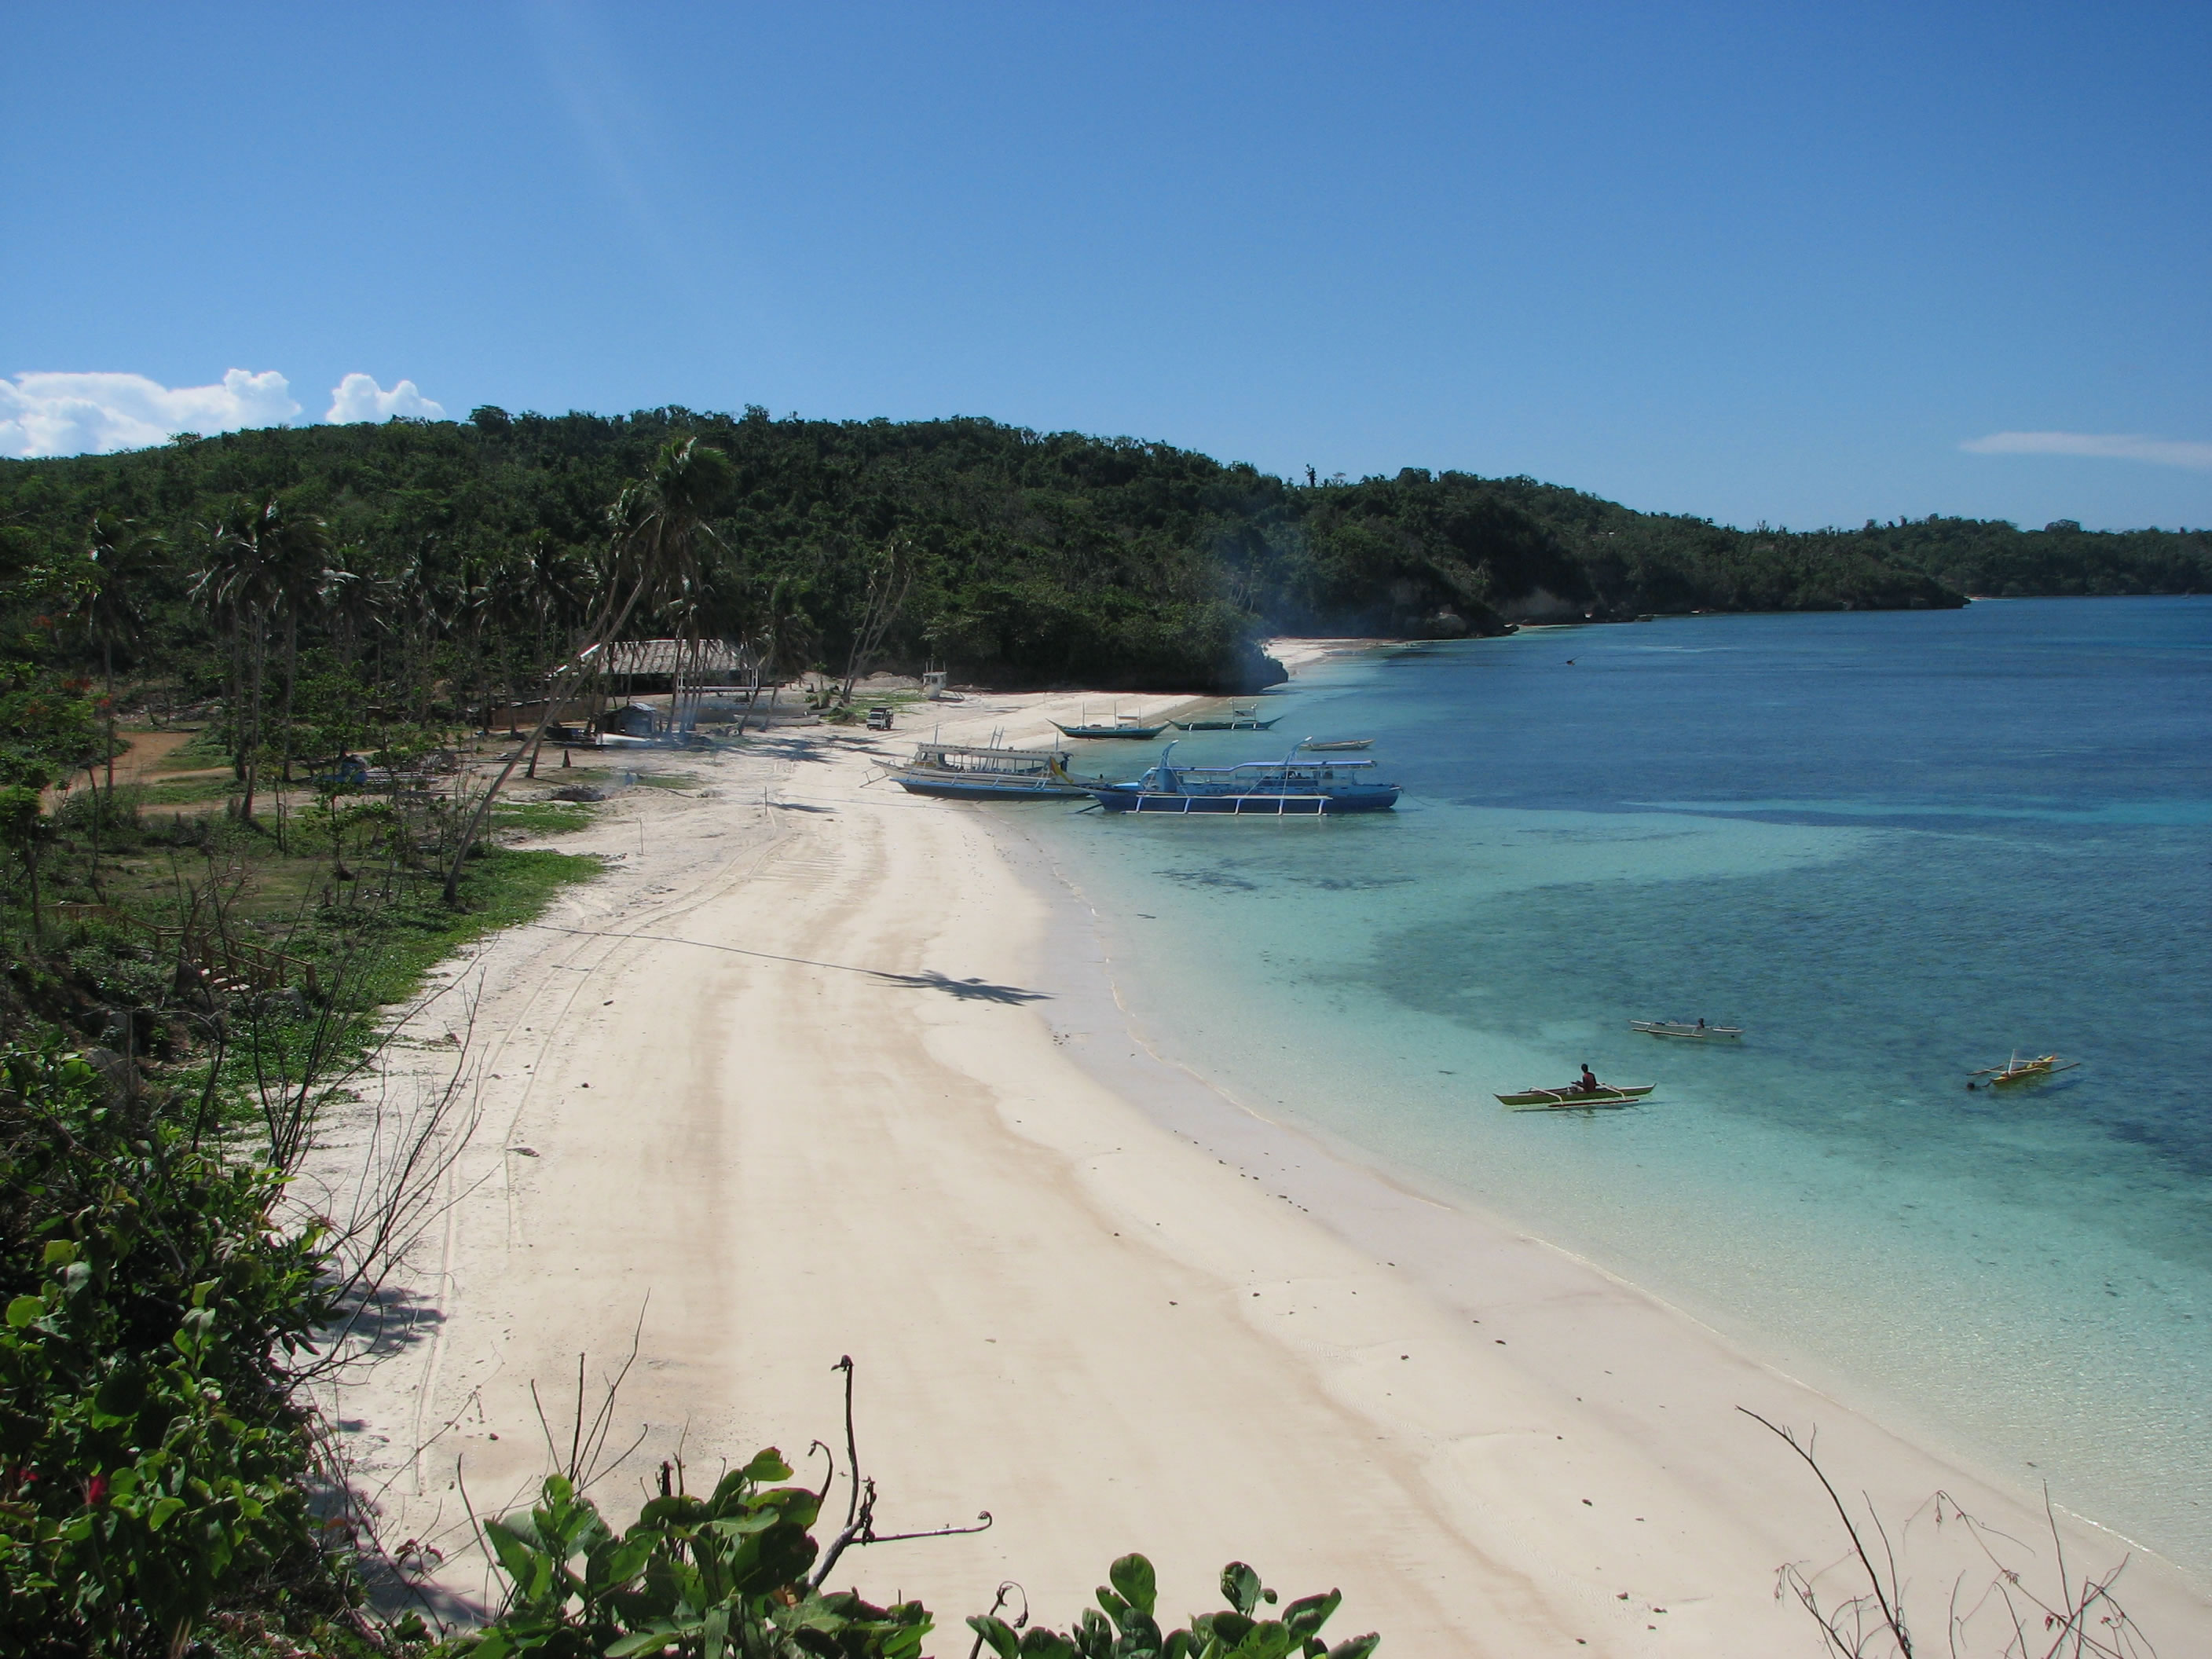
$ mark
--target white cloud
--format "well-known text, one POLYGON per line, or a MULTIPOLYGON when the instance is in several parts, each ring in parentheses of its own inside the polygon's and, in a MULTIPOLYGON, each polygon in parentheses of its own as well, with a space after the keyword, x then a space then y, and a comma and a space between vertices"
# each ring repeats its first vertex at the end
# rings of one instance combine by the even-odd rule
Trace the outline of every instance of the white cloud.
POLYGON ((139 374, 115 373, 21 373, 11 381, 0 378, 0 456, 24 458, 100 453, 157 445, 179 431, 206 433, 283 424, 301 412, 284 376, 272 370, 258 374, 233 368, 217 385, 170 389, 139 374))
POLYGON ((1961 449, 1973 453, 2059 455, 2101 459, 2121 459, 2199 470, 2212 470, 2212 443, 2160 439, 2139 434, 2104 434, 2058 432, 2002 432, 1961 443, 1961 449))
POLYGON ((324 419, 333 423, 380 422, 394 416, 440 419, 446 414, 441 405, 423 397, 411 380, 400 380, 390 392, 383 391, 373 376, 360 372, 347 374, 332 393, 333 402, 324 419))

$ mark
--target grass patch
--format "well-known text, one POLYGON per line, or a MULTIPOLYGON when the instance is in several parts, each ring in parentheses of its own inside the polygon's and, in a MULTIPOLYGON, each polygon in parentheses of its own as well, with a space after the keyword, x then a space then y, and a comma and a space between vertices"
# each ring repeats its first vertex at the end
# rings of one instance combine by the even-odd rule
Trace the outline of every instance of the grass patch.
POLYGON ((211 726, 195 731, 188 740, 161 757, 155 763, 161 770, 189 770, 231 766, 232 759, 221 732, 211 726))
POLYGON ((219 775, 179 779, 141 785, 140 804, 149 807, 173 806, 222 799, 240 787, 228 773, 219 775))
POLYGON ((550 836, 573 833, 588 826, 594 817, 591 804, 547 800, 496 804, 493 809, 492 823, 495 830, 526 836, 550 836))
POLYGON ((598 878, 605 866, 592 855, 494 848, 470 860, 459 888, 460 908, 447 907, 434 881, 396 896, 376 911, 366 939, 368 967, 356 969, 361 997, 379 1006, 401 1002, 416 994, 429 970, 458 950, 504 928, 536 919, 567 886, 598 878))

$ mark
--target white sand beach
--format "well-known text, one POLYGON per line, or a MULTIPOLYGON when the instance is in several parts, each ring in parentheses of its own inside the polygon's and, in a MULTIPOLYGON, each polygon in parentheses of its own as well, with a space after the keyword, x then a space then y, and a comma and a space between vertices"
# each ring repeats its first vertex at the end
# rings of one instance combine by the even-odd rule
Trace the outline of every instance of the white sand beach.
MULTIPOLYGON (((453 1174, 451 1207, 412 1265, 417 1324, 341 1401, 359 1486, 377 1498, 384 1540, 434 1545, 454 1592, 484 1595, 460 1489, 480 1516, 522 1504, 549 1462, 532 1382, 565 1446, 580 1352, 592 1395, 638 1338, 609 1443, 635 1449, 594 1492, 620 1517, 679 1452, 695 1485, 769 1443, 813 1477, 809 1441, 840 1441, 839 1356, 857 1363, 860 1446, 886 1532, 995 1520, 986 1533, 857 1550, 836 1575, 875 1599, 918 1595, 938 1613, 933 1653, 965 1653, 963 1618, 1012 1578, 1045 1622, 1071 1620, 1116 1554, 1139 1548, 1159 1567, 1164 1613, 1206 1610, 1223 1562, 1246 1559, 1287 1595, 1343 1588, 1332 1638, 1379 1629, 1386 1656, 1671 1653, 1765 1658, 1822 1650, 1817 1627, 1775 1588, 1782 1563, 1827 1567, 1847 1544, 1812 1474, 1738 1407, 1809 1432, 1837 1485, 1899 1521, 1939 1491, 2021 1540, 2043 1532, 2039 1496, 1990 1482, 1767 1367, 1633 1286, 1483 1214, 1440 1206, 1202 1086, 1131 1034, 1088 917, 1006 808, 920 800, 873 778, 872 759, 906 752, 911 729, 878 738, 834 732, 682 764, 699 792, 627 791, 565 848, 614 855, 611 872, 478 951, 412 1030, 428 1040, 474 1020, 463 1063, 481 1074, 481 1123, 453 1174)), ((2212 1605, 2172 1568, 2139 1559, 2121 1598, 2168 1654, 2212 1634, 2212 1605)), ((943 734, 1040 738, 1085 698, 978 697, 943 734)), ((1912 1536, 1913 1596, 1935 1651, 1963 1535, 1912 1536)), ((2065 1520, 2075 1576, 2118 1560, 2125 1541, 2065 1520)))

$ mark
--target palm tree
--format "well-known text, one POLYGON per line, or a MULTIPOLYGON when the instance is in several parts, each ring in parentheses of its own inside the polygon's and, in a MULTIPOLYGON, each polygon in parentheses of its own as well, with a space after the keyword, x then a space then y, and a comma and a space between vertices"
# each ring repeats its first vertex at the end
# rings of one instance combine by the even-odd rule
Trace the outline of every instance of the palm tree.
POLYGON ((246 617, 262 597, 258 551, 234 519, 226 517, 200 526, 205 544, 201 567, 190 584, 189 595, 227 634, 230 651, 225 690, 235 780, 245 782, 248 757, 256 738, 253 696, 248 696, 254 677, 246 617))
MULTIPOLYGON (((818 636, 805 614, 787 594, 788 579, 780 578, 774 584, 750 637, 761 672, 765 672, 771 683, 771 702, 763 726, 772 725, 780 700, 781 687, 786 678, 803 671, 819 641, 818 636)), ((738 723, 738 732, 742 735, 757 703, 757 672, 753 693, 738 723)))
POLYGON ((596 591, 595 574, 588 562, 542 534, 534 539, 529 550, 526 575, 530 611, 535 624, 537 650, 541 657, 551 655, 556 634, 564 635, 584 619, 596 591))
POLYGON ((285 518, 271 496, 256 521, 257 533, 263 535, 270 586, 284 625, 284 690, 280 726, 281 781, 289 784, 294 731, 293 720, 298 662, 298 632, 302 616, 319 607, 331 549, 325 524, 318 517, 285 518))
POLYGON ((113 659, 116 647, 134 641, 144 624, 143 599, 161 567, 161 537, 136 522, 101 512, 92 521, 88 539, 88 556, 94 568, 94 577, 82 603, 81 614, 88 634, 100 651, 106 707, 106 791, 112 800, 114 787, 113 771, 115 686, 113 659))
POLYGON ((481 833, 496 796, 524 752, 533 750, 565 694, 596 653, 618 638, 641 602, 690 611, 703 587, 702 544, 716 541, 710 523, 734 491, 736 471, 725 453, 687 437, 664 444, 647 477, 626 487, 608 510, 610 540, 607 580, 582 650, 563 661, 549 686, 547 698, 532 740, 510 755, 477 803, 458 842, 442 890, 447 904, 458 902, 458 883, 470 848, 481 833))
POLYGON ((283 763, 289 773, 292 698, 296 676, 298 617, 320 581, 329 547, 327 528, 318 517, 291 514, 273 493, 240 514, 209 527, 207 562, 191 587, 194 600, 228 621, 233 640, 234 770, 245 787, 240 811, 241 820, 251 823, 264 725, 268 623, 281 612, 286 623, 283 763))

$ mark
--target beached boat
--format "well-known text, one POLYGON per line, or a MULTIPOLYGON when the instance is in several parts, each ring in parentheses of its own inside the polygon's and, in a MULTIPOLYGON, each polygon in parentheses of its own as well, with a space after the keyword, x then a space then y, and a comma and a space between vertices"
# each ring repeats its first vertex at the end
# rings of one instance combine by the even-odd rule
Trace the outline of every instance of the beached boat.
POLYGON ((1249 731, 1267 731, 1280 719, 1280 715, 1261 720, 1255 714, 1232 713, 1227 715, 1206 717, 1188 721, 1177 720, 1170 722, 1179 729, 1187 732, 1249 731))
POLYGON ((1329 740, 1304 739, 1298 747, 1303 750, 1311 752, 1346 752, 1364 750, 1371 748, 1374 738, 1360 738, 1329 740))
POLYGON ((1299 760, 1294 754, 1282 761, 1213 768, 1177 768, 1171 763, 1173 742, 1158 762, 1134 781, 1096 787, 1091 792, 1108 812, 1127 812, 1286 817, 1382 811, 1394 807, 1401 792, 1397 785, 1374 781, 1371 760, 1299 760))
POLYGON ((1108 738, 1151 740, 1159 736, 1169 726, 1167 720, 1153 724, 1140 724, 1137 717, 1122 714, 1116 709, 1111 723, 1093 723, 1087 720, 1087 710, 1083 710, 1078 724, 1070 726, 1054 720, 1050 722, 1066 737, 1073 738, 1096 739, 1108 738))
POLYGON ((1498 1101, 1511 1109, 1550 1109, 1622 1107, 1635 1104, 1653 1092, 1656 1085, 1600 1085, 1592 1091, 1577 1084, 1554 1089, 1533 1089, 1516 1093, 1496 1095, 1498 1101))
POLYGON ((1066 769, 1066 755, 1057 750, 1022 750, 997 747, 953 745, 933 742, 919 745, 910 762, 887 769, 887 775, 908 793, 950 799, 989 800, 1078 799, 1091 793, 1092 784, 1074 779, 1066 769))
POLYGON ((2083 1063, 2078 1060, 2063 1060, 2053 1054, 2023 1060, 2014 1054, 2003 1066, 1984 1069, 1972 1073, 1967 1086, 2004 1087, 2042 1081, 2059 1073, 2075 1068, 2083 1063), (1986 1084, 1978 1085, 1971 1079, 1986 1079, 1986 1084))
POLYGON ((1677 1038, 1697 1041, 1739 1041, 1743 1034, 1741 1028, 1710 1025, 1701 1019, 1693 1024, 1664 1021, 1631 1021, 1630 1025, 1632 1030, 1659 1037, 1677 1038))

